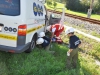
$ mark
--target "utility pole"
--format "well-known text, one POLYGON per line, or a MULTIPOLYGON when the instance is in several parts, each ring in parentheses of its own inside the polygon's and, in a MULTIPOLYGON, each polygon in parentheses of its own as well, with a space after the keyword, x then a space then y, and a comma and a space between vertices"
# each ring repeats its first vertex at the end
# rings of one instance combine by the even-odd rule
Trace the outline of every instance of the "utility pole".
POLYGON ((91 0, 90 7, 90 9, 88 9, 87 16, 89 19, 91 16, 91 15, 93 7, 94 0, 91 0))

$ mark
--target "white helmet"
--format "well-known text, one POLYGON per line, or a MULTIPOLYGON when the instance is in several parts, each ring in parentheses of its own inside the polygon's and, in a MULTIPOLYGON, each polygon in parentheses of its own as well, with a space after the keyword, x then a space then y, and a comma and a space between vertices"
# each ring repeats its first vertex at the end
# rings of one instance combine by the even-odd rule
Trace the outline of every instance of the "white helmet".
POLYGON ((43 38, 39 38, 38 40, 37 38, 36 44, 41 44, 45 41, 44 40, 43 38))
POLYGON ((46 29, 48 31, 50 31, 51 25, 49 26, 47 26, 46 29))
POLYGON ((66 29, 65 32, 67 34, 72 33, 70 32, 74 32, 74 28, 70 27, 66 29))
POLYGON ((44 37, 45 36, 45 32, 40 32, 38 36, 39 37, 44 37))

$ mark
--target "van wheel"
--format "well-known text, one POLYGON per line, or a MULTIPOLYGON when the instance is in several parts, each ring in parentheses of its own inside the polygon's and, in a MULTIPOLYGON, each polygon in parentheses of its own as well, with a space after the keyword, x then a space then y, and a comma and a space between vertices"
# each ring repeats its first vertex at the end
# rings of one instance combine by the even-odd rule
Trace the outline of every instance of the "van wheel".
POLYGON ((33 38, 28 49, 24 52, 29 53, 35 48, 36 45, 35 38, 35 37, 33 37, 33 38))

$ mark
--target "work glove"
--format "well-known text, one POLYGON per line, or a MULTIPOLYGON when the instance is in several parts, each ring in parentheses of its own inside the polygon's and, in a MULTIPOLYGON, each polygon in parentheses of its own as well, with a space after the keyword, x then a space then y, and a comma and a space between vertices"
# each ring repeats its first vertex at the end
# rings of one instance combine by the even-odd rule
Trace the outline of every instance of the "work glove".
POLYGON ((56 41, 56 38, 53 38, 51 39, 53 43, 54 42, 56 41))
POLYGON ((71 53, 67 52, 67 56, 70 56, 70 54, 71 53))

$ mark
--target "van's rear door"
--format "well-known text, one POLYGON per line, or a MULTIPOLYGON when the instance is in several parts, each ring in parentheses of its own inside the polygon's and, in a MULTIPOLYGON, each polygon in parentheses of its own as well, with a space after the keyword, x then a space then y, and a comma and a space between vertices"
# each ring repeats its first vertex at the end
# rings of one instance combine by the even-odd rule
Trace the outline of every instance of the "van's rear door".
POLYGON ((0 45, 8 46, 15 47, 17 46, 17 33, 18 27, 20 20, 19 18, 20 14, 20 0, 0 0, 0 45))

